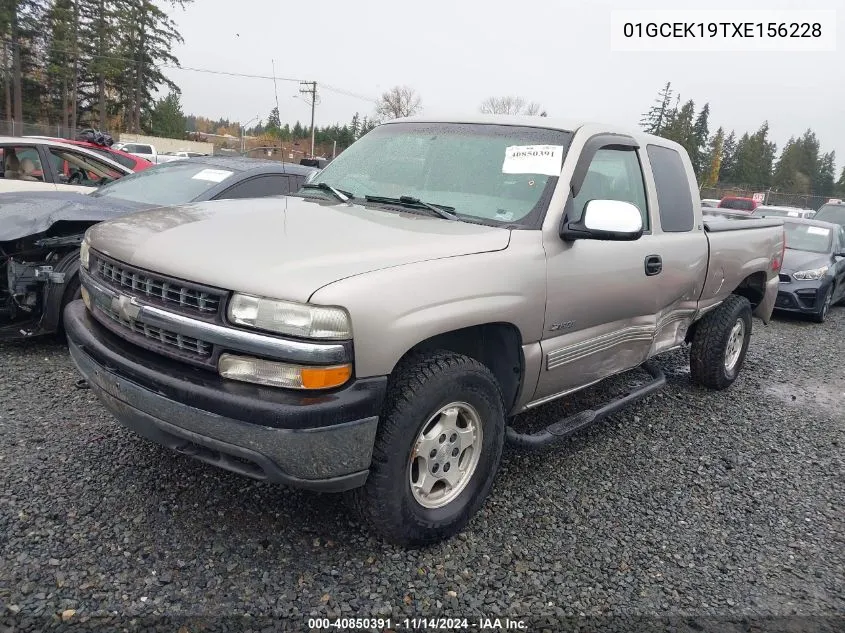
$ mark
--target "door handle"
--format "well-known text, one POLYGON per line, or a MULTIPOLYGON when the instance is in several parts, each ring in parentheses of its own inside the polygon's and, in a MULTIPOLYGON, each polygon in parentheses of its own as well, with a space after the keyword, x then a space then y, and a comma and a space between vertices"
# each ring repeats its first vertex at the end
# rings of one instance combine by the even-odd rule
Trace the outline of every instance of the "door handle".
POLYGON ((662 258, 658 255, 648 255, 645 259, 645 272, 646 276, 653 276, 659 274, 662 270, 662 258))

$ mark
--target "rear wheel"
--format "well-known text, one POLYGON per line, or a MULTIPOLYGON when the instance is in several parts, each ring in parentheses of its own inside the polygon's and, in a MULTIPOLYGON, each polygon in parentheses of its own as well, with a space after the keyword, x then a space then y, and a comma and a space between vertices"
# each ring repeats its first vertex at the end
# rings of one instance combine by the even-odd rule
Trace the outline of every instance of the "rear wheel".
POLYGON ((355 505, 364 520, 389 541, 402 545, 422 545, 445 539, 459 532, 482 505, 491 488, 500 460, 504 440, 505 412, 498 383, 488 368, 474 359, 450 352, 440 351, 414 356, 402 362, 392 379, 376 439, 370 475, 364 487, 353 492, 355 505))
POLYGON ((827 289, 821 300, 821 306, 818 313, 811 316, 812 320, 818 323, 823 323, 826 319, 832 304, 833 291, 834 291, 832 284, 827 289))
POLYGON ((750 340, 752 323, 751 305, 748 299, 732 294, 717 308, 702 318, 695 327, 690 355, 690 366, 692 381, 712 389, 720 390, 728 387, 734 382, 742 367, 750 340))

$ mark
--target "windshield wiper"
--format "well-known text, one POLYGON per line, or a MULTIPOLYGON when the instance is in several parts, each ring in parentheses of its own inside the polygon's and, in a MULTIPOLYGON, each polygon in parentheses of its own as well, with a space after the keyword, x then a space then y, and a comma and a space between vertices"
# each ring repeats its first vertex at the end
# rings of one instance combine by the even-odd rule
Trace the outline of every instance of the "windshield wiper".
POLYGON ((343 202, 347 202, 354 197, 352 193, 337 189, 324 182, 318 183, 307 183, 302 185, 302 189, 317 189, 329 192, 335 196, 339 200, 343 202))
POLYGON ((366 195, 365 200, 369 202, 395 204, 417 208, 424 208, 431 211, 441 218, 452 220, 459 220, 458 216, 454 214, 455 208, 444 205, 437 205, 425 202, 416 197, 404 195, 397 198, 389 197, 366 195))

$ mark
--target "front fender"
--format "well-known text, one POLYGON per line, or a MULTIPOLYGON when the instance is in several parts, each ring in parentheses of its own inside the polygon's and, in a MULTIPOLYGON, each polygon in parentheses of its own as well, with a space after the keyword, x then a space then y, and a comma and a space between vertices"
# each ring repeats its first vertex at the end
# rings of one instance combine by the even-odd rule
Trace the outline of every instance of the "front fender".
POLYGON ((508 323, 518 328, 524 345, 538 341, 542 334, 546 294, 545 257, 539 241, 539 231, 517 231, 518 236, 505 251, 460 256, 404 265, 361 274, 324 286, 311 296, 310 303, 344 306, 351 314, 355 360, 355 372, 358 377, 389 375, 403 355, 418 344, 436 335, 486 323, 508 323))

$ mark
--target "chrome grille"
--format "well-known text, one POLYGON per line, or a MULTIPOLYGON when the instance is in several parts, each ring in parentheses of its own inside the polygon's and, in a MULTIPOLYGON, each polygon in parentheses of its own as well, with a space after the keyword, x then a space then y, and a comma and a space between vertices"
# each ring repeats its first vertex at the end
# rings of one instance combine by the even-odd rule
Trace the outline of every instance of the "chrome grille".
POLYGON ((95 275, 113 287, 128 290, 132 294, 174 309, 208 318, 217 315, 221 305, 222 294, 220 294, 190 286, 177 280, 171 280, 96 256, 93 269, 95 275))
POLYGON ((213 345, 208 342, 192 337, 155 327, 136 320, 125 320, 115 311, 98 304, 97 309, 112 320, 132 332, 152 341, 160 343, 168 347, 174 347, 202 358, 207 358, 211 356, 213 351, 213 345))

